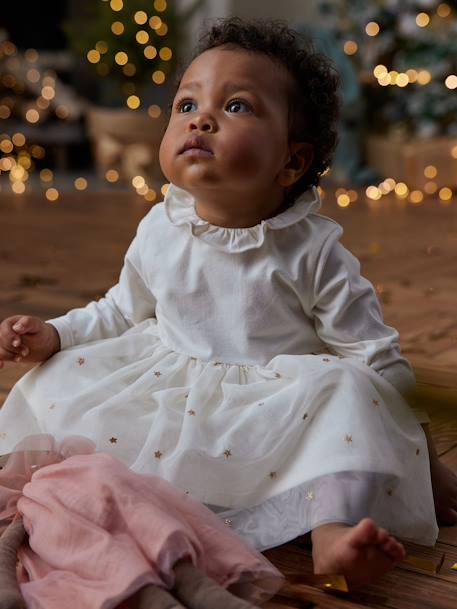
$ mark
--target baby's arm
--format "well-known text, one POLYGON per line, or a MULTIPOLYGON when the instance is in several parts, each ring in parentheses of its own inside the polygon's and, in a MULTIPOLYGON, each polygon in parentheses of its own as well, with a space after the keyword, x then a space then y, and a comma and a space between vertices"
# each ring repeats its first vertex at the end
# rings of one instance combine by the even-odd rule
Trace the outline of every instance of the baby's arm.
POLYGON ((60 350, 60 341, 59 336, 56 330, 52 325, 45 323, 36 317, 16 315, 5 319, 0 325, 0 368, 4 366, 4 361, 27 362, 40 362, 46 360, 55 353, 60 350))
POLYGON ((154 316, 156 303, 155 299, 148 287, 143 267, 143 246, 146 216, 140 223, 136 237, 132 242, 126 254, 118 283, 108 291, 104 297, 99 300, 89 303, 86 307, 74 309, 62 316, 48 321, 57 331, 59 335, 62 349, 96 340, 118 336, 134 325, 146 319, 154 316))
MULTIPOLYGON (((384 324, 380 307, 372 284, 360 275, 360 265, 356 258, 337 242, 334 235, 324 247, 317 269, 316 276, 313 313, 317 332, 322 340, 340 354, 361 359, 394 385, 400 392, 406 395, 413 390, 415 385, 414 374, 408 361, 401 356, 398 341, 399 336, 396 330, 384 324)), ((416 410, 416 415, 424 430, 428 445, 435 504, 438 521, 444 524, 457 524, 457 476, 439 460, 429 428, 429 418, 425 412, 416 410)))

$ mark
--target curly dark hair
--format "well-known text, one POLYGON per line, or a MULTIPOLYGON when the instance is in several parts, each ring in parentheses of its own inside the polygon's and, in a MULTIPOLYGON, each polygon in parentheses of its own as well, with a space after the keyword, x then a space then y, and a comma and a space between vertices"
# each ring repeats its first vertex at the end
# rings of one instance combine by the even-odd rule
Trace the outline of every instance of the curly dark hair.
POLYGON ((238 47, 250 52, 264 53, 284 67, 291 76, 294 84, 291 90, 289 104, 289 140, 295 142, 306 142, 312 144, 314 152, 314 158, 308 170, 291 188, 286 198, 293 201, 310 186, 319 184, 320 176, 329 168, 337 141, 337 121, 339 114, 340 103, 338 95, 339 78, 328 57, 314 51, 311 41, 288 27, 286 22, 275 20, 243 20, 237 16, 218 20, 213 26, 200 37, 194 58, 207 50, 224 45, 238 47))

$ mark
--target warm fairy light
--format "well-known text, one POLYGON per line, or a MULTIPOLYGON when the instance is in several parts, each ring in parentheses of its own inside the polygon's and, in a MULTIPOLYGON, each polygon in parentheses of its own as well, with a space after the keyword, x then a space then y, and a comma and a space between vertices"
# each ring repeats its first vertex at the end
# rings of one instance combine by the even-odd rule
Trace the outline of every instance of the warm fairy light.
POLYGON ((437 7, 436 11, 439 17, 445 18, 449 16, 451 12, 451 7, 446 3, 442 3, 437 7))
POLYGON ((346 193, 349 197, 351 203, 357 201, 358 199, 358 193, 354 190, 350 190, 346 193))
POLYGON ((114 169, 108 169, 105 174, 105 178, 108 182, 113 183, 118 181, 119 179, 119 172, 114 169))
POLYGON ((35 123, 38 122, 40 117, 38 111, 35 109, 28 109, 26 113, 25 117, 27 121, 31 123, 35 123))
POLYGON ((439 196, 440 200, 445 201, 447 201, 451 200, 452 196, 452 191, 451 189, 447 187, 444 187, 439 190, 439 196))
POLYGON ((431 179, 436 177, 438 172, 436 167, 432 165, 429 165, 425 167, 424 172, 424 176, 427 178, 431 179))
POLYGON ((0 119, 7 119, 11 115, 11 111, 9 107, 4 104, 0 105, 0 119))
POLYGON ((379 33, 380 29, 379 24, 373 21, 367 24, 365 28, 367 35, 371 36, 375 36, 379 33))
POLYGON ((119 21, 116 21, 111 24, 111 31, 116 35, 121 35, 124 31, 125 28, 123 23, 119 21))
POLYGON ((159 17, 155 15, 149 19, 149 24, 152 30, 157 30, 161 27, 162 23, 162 19, 159 17))
POLYGON ((144 196, 148 192, 149 188, 147 184, 143 184, 143 185, 137 188, 136 191, 138 195, 144 196))
POLYGON ((45 168, 40 171, 40 177, 41 181, 46 182, 51 182, 53 179, 53 172, 49 169, 45 168))
POLYGON ((41 96, 37 98, 36 103, 37 107, 41 109, 46 109, 49 107, 50 103, 50 101, 46 99, 45 99, 41 96))
POLYGON ((137 11, 134 15, 134 19, 137 24, 142 25, 146 23, 148 19, 148 17, 145 11, 137 11))
POLYGON ((152 202, 156 199, 157 195, 155 191, 152 189, 148 189, 144 196, 145 200, 152 202))
POLYGON ((28 155, 20 154, 18 159, 18 163, 27 170, 31 168, 32 162, 29 156, 28 155))
POLYGON ((160 27, 155 30, 157 35, 161 36, 165 36, 168 32, 168 26, 163 21, 162 23, 160 26, 160 27))
POLYGON ((117 64, 122 66, 128 63, 128 55, 124 51, 120 51, 115 54, 115 61, 117 64))
POLYGON ((356 42, 351 40, 349 40, 344 43, 343 49, 345 54, 350 55, 354 55, 357 51, 358 50, 358 46, 356 42))
POLYGON ((343 207, 348 207, 350 204, 350 199, 348 195, 346 194, 342 194, 337 197, 337 202, 338 206, 343 207))
POLYGON ((159 55, 161 59, 165 61, 169 61, 172 57, 172 50, 168 47, 162 47, 160 50, 159 55))
POLYGON ((374 68, 373 72, 374 76, 378 79, 388 74, 388 70, 387 70, 386 66, 382 65, 383 64, 379 64, 374 68))
POLYGON ((64 105, 60 105, 56 107, 55 112, 58 118, 65 120, 66 119, 70 116, 70 112, 68 107, 64 105))
POLYGON ((377 187, 373 186, 369 186, 366 190, 366 196, 371 199, 374 200, 378 200, 381 198, 382 194, 380 190, 377 187))
POLYGON ((5 157, 0 159, 0 170, 5 171, 5 172, 10 171, 15 164, 15 160, 13 158, 9 157, 5 157))
POLYGON ((395 82, 397 86, 402 87, 404 87, 408 85, 409 83, 409 79, 406 73, 399 73, 397 77, 395 82))
POLYGON ((53 87, 49 86, 44 86, 41 91, 41 94, 44 99, 50 100, 54 98, 55 96, 55 90, 53 87))
POLYGON ((162 195, 165 196, 168 190, 170 185, 169 183, 166 183, 162 185, 161 190, 162 195))
POLYGON ((3 42, 3 53, 8 56, 12 56, 13 55, 17 52, 17 48, 16 47, 12 42, 7 40, 3 42))
POLYGON ((145 180, 143 176, 137 175, 132 180, 132 184, 135 189, 137 189, 142 188, 145 184, 145 180))
POLYGON ((144 54, 147 59, 154 59, 157 55, 157 50, 154 46, 150 45, 148 45, 144 50, 144 54))
POLYGON ((139 30, 136 34, 136 39, 139 44, 146 44, 149 40, 150 37, 148 33, 144 30, 139 30))
POLYGON ((39 55, 36 49, 30 48, 25 51, 24 54, 25 59, 30 63, 34 63, 38 60, 39 56, 39 55))
POLYGON ((394 190, 394 189, 396 185, 396 181, 392 178, 386 178, 388 179, 384 180, 384 183, 387 184, 390 189, 390 190, 394 190))
POLYGON ((45 149, 41 146, 37 145, 33 145, 30 149, 31 155, 35 158, 40 159, 44 158, 45 154, 45 149))
POLYGON ((451 148, 450 153, 453 158, 457 159, 457 145, 451 148))
POLYGON ((394 190, 396 182, 391 178, 386 178, 378 187, 381 191, 383 194, 387 194, 393 190, 394 190))
POLYGON ((163 71, 159 70, 156 70, 152 75, 152 80, 157 84, 162 84, 165 80, 165 75, 163 71))
POLYGON ((393 70, 391 70, 388 75, 390 79, 390 84, 393 85, 396 83, 396 80, 399 74, 397 71, 393 70))
POLYGON ((426 27, 430 22, 430 18, 428 14, 424 12, 420 12, 416 17, 416 24, 420 27, 426 27))
POLYGON ((74 185, 77 190, 81 191, 86 189, 88 185, 88 184, 86 179, 82 177, 79 177, 74 180, 74 185))
POLYGON ((97 50, 93 49, 91 49, 87 54, 87 59, 90 63, 94 64, 99 62, 100 60, 100 54, 97 50))
POLYGON ((122 10, 123 8, 123 1, 121 0, 111 0, 110 2, 110 6, 112 10, 117 12, 122 10))
POLYGON ((21 181, 14 181, 13 183, 12 181, 11 187, 12 191, 16 194, 21 194, 25 192, 25 184, 21 181))
POLYGON ((35 68, 30 68, 26 73, 26 78, 31 82, 35 83, 39 81, 40 79, 40 72, 35 68))
POLYGON ((26 140, 25 136, 21 133, 16 133, 11 137, 13 144, 17 147, 21 147, 25 145, 26 140))
POLYGON ((412 190, 409 197, 410 202, 414 204, 419 204, 423 202, 424 196, 421 190, 412 190))
POLYGON ((55 72, 53 76, 49 74, 43 77, 42 84, 44 86, 48 86, 55 87, 56 81, 56 77, 55 72))
POLYGON ((45 193, 46 198, 50 201, 56 201, 59 197, 59 193, 57 189, 53 188, 48 188, 45 193))
POLYGON ((400 182, 398 183, 397 183, 394 189, 395 193, 398 197, 403 198, 407 197, 409 193, 409 189, 405 183, 401 182, 400 182))
POLYGON ((154 105, 149 106, 148 111, 147 109, 148 115, 152 118, 158 118, 161 114, 161 108, 157 105, 154 104, 154 105))
POLYGON ((17 165, 12 168, 10 174, 10 179, 13 181, 24 181, 28 179, 28 173, 24 168, 22 165, 17 164, 17 165))
POLYGON ((450 75, 446 78, 445 83, 446 87, 450 89, 456 89, 457 87, 457 76, 453 74, 451 75, 450 75))
POLYGON ((140 107, 141 101, 139 97, 135 95, 130 95, 127 99, 126 103, 127 105, 130 109, 136 109, 140 107))
POLYGON ((3 139, 0 143, 0 149, 3 153, 7 154, 11 152, 12 152, 14 147, 12 142, 8 139, 3 139))
POLYGON ((129 63, 125 65, 122 70, 125 75, 129 77, 133 76, 136 72, 136 68, 134 64, 130 63, 129 63))
POLYGON ((417 82, 422 85, 426 85, 430 82, 432 77, 430 72, 427 70, 420 70, 418 73, 417 82))
POLYGON ((427 194, 435 194, 438 189, 438 187, 436 183, 432 181, 425 182, 424 189, 427 194))
POLYGON ((410 83, 413 83, 417 81, 418 76, 418 72, 414 69, 408 69, 406 72, 407 75, 410 83))
POLYGON ((166 10, 167 6, 167 4, 166 0, 155 0, 154 3, 154 9, 158 11, 158 12, 162 12, 166 10))
POLYGON ((95 48, 100 54, 104 54, 107 53, 108 49, 108 46, 106 42, 102 40, 101 40, 96 43, 95 48))

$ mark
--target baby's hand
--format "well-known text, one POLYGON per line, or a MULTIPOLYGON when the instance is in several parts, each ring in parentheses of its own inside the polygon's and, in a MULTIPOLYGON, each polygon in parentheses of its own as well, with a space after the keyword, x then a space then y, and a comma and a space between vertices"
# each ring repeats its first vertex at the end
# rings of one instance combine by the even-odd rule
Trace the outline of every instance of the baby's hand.
POLYGON ((47 360, 50 356, 60 350, 60 340, 56 329, 50 324, 48 324, 36 317, 17 315, 3 320, 0 325, 0 368, 2 368, 5 361, 26 362, 38 362, 47 360))

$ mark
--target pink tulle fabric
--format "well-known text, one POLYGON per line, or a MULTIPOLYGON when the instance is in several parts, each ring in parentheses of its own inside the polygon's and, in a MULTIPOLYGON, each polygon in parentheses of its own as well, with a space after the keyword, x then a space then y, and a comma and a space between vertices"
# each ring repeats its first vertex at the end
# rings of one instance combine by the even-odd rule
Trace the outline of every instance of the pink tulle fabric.
POLYGON ((14 518, 22 516, 28 537, 19 550, 18 576, 22 593, 29 609, 61 609, 69 606, 69 598, 85 609, 108 609, 116 607, 128 607, 128 598, 143 586, 150 583, 170 589, 174 583, 173 565, 181 559, 189 560, 222 586, 258 605, 271 597, 283 583, 283 576, 262 555, 250 547, 204 506, 158 477, 135 474, 116 459, 106 454, 94 452, 94 444, 83 438, 69 438, 58 445, 51 436, 41 435, 28 438, 18 445, 0 474, 0 518, 4 527, 14 518))

